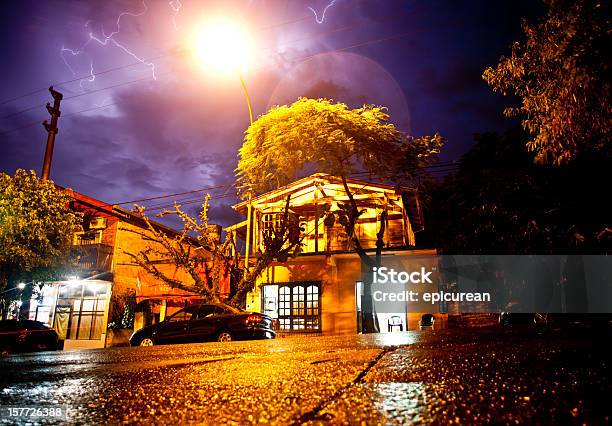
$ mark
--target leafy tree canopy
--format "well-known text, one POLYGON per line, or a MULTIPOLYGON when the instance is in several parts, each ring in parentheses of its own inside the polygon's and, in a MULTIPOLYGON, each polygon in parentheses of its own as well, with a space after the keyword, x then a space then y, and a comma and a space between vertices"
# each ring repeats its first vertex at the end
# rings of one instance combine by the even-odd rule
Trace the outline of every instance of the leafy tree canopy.
POLYGON ((610 2, 596 0, 547 0, 549 10, 544 20, 536 25, 523 24, 526 41, 513 43, 511 57, 502 57, 496 68, 487 68, 482 76, 496 93, 516 95, 522 104, 505 109, 506 116, 519 116, 523 118, 522 125, 532 135, 527 144, 528 148, 536 153, 535 161, 543 163, 565 164, 582 153, 605 152, 609 155, 612 117, 611 93, 609 64, 612 31, 610 17, 610 2))
POLYGON ((428 239, 425 243, 438 247, 448 254, 532 254, 609 253, 612 248, 612 212, 606 194, 601 185, 612 180, 612 161, 605 157, 587 160, 579 159, 564 167, 534 164, 533 153, 527 152, 524 145, 529 136, 518 128, 502 135, 491 133, 477 135, 475 144, 461 159, 459 171, 449 176, 432 188, 427 209, 428 239))
POLYGON ((239 151, 239 161, 237 170, 237 184, 243 190, 251 189, 257 193, 268 191, 295 180, 299 172, 311 167, 317 171, 343 177, 357 170, 368 171, 384 180, 398 176, 413 177, 421 167, 429 164, 439 152, 444 139, 439 135, 416 138, 404 135, 389 122, 390 118, 383 107, 368 105, 352 110, 344 104, 322 99, 299 98, 294 104, 274 107, 252 124, 247 131, 243 145, 239 151))
POLYGON ((9 283, 13 285, 15 280, 39 280, 51 275, 55 268, 65 266, 70 255, 73 233, 80 228, 81 216, 70 209, 71 198, 50 181, 41 181, 33 170, 29 172, 20 169, 12 176, 0 172, 0 288, 6 287, 9 283))
MULTIPOLYGON (((359 237, 355 232, 357 221, 364 211, 359 208, 347 185, 347 175, 357 171, 366 171, 382 180, 392 180, 398 183, 402 180, 412 180, 423 173, 423 168, 435 160, 444 142, 439 134, 417 138, 403 134, 390 123, 390 117, 384 107, 368 105, 352 110, 342 103, 333 103, 329 100, 301 98, 291 105, 274 107, 250 126, 246 133, 244 143, 239 152, 239 161, 237 169, 237 185, 246 195, 250 192, 260 193, 274 189, 296 179, 299 173, 311 170, 341 177, 349 202, 337 204, 337 210, 325 212, 325 223, 328 228, 337 220, 341 225, 363 264, 370 266, 381 265, 387 210, 383 209, 378 219, 380 226, 378 230, 375 257, 371 257, 361 245, 359 237)), ((370 273, 370 278, 365 278, 362 304, 364 315, 364 331, 371 332, 377 329, 369 287, 372 278, 370 273)))

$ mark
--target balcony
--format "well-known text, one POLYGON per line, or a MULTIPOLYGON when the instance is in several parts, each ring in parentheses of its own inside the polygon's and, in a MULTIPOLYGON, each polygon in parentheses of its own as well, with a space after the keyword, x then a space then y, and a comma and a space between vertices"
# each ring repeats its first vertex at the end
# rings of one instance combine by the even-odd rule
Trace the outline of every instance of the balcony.
POLYGON ((99 243, 92 244, 74 245, 73 247, 73 253, 78 257, 77 268, 88 275, 93 275, 111 271, 113 247, 111 246, 99 243))

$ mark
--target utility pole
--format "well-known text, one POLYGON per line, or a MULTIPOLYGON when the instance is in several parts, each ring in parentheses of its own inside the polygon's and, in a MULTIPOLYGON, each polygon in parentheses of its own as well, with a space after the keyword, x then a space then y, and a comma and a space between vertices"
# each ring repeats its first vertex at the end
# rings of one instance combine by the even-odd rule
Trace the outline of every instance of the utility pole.
POLYGON ((46 119, 43 123, 43 125, 47 131, 48 135, 43 166, 42 173, 42 181, 47 180, 49 177, 54 147, 55 137, 58 132, 57 123, 61 114, 60 107, 61 100, 63 99, 63 95, 59 92, 53 89, 52 85, 49 90, 54 99, 53 107, 50 103, 46 103, 46 108, 51 116, 51 120, 50 124, 46 119))

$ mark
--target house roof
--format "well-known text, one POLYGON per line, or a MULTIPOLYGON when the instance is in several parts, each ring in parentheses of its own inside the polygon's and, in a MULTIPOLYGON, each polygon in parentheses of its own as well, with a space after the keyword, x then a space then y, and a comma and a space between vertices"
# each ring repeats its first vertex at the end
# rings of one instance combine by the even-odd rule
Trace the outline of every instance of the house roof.
MULTIPOLYGON (((411 221, 414 231, 418 232, 424 228, 424 223, 423 216, 416 189, 410 187, 399 185, 392 185, 350 178, 346 179, 348 185, 353 187, 357 186, 361 190, 370 190, 373 192, 384 192, 401 196, 411 221)), ((342 184, 342 178, 323 173, 315 173, 274 190, 258 195, 251 200, 252 205, 256 205, 271 202, 277 202, 289 195, 320 183, 327 183, 342 184)), ((247 200, 233 205, 233 209, 246 216, 249 201, 247 200)), ((225 229, 227 230, 234 227, 239 228, 247 222, 242 222, 225 229)))
MULTIPOLYGON (((68 188, 56 186, 64 191, 79 204, 97 211, 106 215, 116 217, 116 218, 144 228, 146 227, 146 223, 140 214, 126 209, 117 205, 106 203, 100 200, 88 196, 68 188)), ((149 221, 157 230, 162 231, 170 235, 176 235, 181 232, 154 220, 149 219, 149 221)))
MULTIPOLYGON (((315 173, 274 190, 258 195, 251 200, 252 204, 256 204, 274 199, 284 198, 284 196, 298 191, 306 187, 314 185, 319 182, 338 183, 342 183, 342 178, 323 173, 315 173)), ((404 186, 397 186, 369 181, 347 178, 346 180, 349 185, 358 185, 365 188, 372 188, 388 192, 398 193, 407 191, 414 193, 415 189, 404 186)), ((244 214, 248 205, 248 199, 232 206, 236 211, 244 214)))

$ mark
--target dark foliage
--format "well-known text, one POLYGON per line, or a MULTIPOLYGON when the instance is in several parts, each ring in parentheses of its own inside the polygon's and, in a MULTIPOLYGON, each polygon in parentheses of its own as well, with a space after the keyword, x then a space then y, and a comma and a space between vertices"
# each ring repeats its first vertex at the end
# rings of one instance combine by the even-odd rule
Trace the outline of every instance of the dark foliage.
POLYGON ((430 188, 428 208, 428 231, 419 242, 440 247, 445 253, 464 254, 521 254, 610 253, 612 244, 612 213, 609 201, 609 184, 612 180, 612 161, 606 156, 581 156, 568 166, 557 167, 533 164, 533 155, 524 149, 527 136, 518 129, 501 135, 490 133, 477 135, 474 147, 462 157, 459 171, 430 188))

